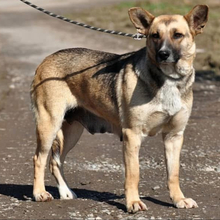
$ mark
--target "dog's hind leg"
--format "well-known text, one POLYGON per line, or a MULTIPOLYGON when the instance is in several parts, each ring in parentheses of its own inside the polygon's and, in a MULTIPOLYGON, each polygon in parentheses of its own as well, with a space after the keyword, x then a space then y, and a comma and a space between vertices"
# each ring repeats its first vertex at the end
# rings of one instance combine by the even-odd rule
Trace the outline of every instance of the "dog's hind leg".
POLYGON ((52 152, 50 163, 50 168, 51 172, 54 176, 57 182, 60 196, 61 199, 72 199, 76 198, 76 196, 74 192, 67 186, 64 176, 63 171, 63 164, 66 156, 69 151, 75 146, 79 139, 82 134, 84 128, 79 122, 75 121, 71 124, 69 124, 65 121, 64 123, 63 121, 62 129, 60 129, 58 133, 56 138, 53 143, 52 152))
POLYGON ((62 108, 56 108, 52 105, 50 109, 46 104, 42 104, 42 102, 37 103, 39 104, 35 104, 35 109, 34 107, 36 118, 36 126, 37 144, 37 148, 33 159, 34 163, 34 179, 33 194, 36 201, 49 201, 53 199, 51 194, 45 190, 44 178, 44 174, 48 156, 52 146, 52 144, 62 124, 66 108, 64 103, 62 108))

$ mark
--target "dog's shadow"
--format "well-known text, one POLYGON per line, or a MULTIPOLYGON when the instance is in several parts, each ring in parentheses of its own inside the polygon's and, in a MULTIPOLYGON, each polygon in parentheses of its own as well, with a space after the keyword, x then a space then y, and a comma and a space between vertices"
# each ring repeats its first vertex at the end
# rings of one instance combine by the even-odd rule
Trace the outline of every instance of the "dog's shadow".
MULTIPOLYGON (((78 195, 76 196, 80 199, 87 199, 102 202, 104 202, 126 212, 126 208, 124 204, 114 200, 120 199, 124 199, 124 195, 117 195, 113 193, 105 192, 101 192, 85 189, 71 189, 78 195)), ((28 185, 8 184, 0 184, 0 194, 3 195, 18 199, 18 200, 22 201, 31 200, 33 201, 32 193, 33 189, 33 185, 28 185)), ((143 200, 146 200, 154 203, 161 206, 170 207, 175 207, 170 203, 164 202, 154 198, 150 197, 142 197, 143 200)), ((55 199, 59 199, 59 194, 57 188, 52 186, 47 186, 46 189, 48 191, 53 195, 55 199)))

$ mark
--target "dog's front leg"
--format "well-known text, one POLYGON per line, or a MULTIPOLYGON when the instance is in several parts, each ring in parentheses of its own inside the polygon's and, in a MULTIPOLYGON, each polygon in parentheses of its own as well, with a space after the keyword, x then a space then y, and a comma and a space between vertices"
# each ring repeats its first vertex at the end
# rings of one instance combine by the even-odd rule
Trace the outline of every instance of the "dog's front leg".
POLYGON ((123 151, 124 155, 125 173, 125 192, 127 211, 131 213, 134 213, 140 210, 146 210, 147 208, 145 204, 140 200, 139 195, 138 189, 139 177, 139 151, 141 143, 141 137, 130 129, 124 129, 123 132, 123 151))
POLYGON ((180 188, 179 181, 179 172, 180 158, 180 154, 183 142, 183 132, 178 133, 174 135, 168 134, 163 134, 163 136, 165 148, 166 164, 167 168, 168 188, 170 192, 170 197, 177 208, 194 208, 198 207, 197 203, 193 200, 190 198, 185 198, 180 188))

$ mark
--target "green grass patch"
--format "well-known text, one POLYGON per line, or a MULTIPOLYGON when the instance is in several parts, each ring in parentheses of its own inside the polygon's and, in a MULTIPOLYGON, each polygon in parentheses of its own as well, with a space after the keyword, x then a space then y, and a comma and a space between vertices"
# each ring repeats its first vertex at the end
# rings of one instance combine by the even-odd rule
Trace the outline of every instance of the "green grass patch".
POLYGON ((131 2, 127 1, 129 2, 124 2, 120 3, 115 7, 117 11, 118 10, 127 10, 132 7, 141 7, 145 9, 150 11, 152 14, 159 15, 163 13, 168 14, 183 14, 187 13, 190 9, 190 6, 183 4, 182 1, 181 1, 174 5, 173 2, 167 1, 161 1, 156 3, 152 1, 145 1, 131 2), (179 7, 180 6, 182 7, 179 7))

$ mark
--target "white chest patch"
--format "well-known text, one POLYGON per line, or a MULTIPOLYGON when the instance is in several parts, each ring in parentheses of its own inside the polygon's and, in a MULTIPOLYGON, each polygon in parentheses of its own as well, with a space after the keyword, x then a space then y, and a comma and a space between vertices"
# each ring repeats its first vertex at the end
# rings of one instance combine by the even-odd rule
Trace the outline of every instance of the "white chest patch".
POLYGON ((179 90, 176 87, 175 83, 173 82, 166 82, 163 86, 161 90, 160 99, 162 107, 162 110, 166 112, 171 116, 177 113, 182 107, 182 103, 179 90))

